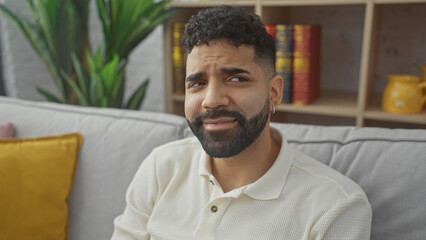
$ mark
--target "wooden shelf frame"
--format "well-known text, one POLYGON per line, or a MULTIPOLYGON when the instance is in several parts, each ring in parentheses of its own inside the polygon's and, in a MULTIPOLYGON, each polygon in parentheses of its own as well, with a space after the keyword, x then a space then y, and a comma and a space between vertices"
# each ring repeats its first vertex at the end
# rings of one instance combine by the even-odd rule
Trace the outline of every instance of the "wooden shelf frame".
POLYGON ((419 124, 426 127, 426 110, 418 114, 407 114, 403 115, 384 112, 380 106, 380 97, 373 93, 372 89, 376 67, 377 48, 379 44, 380 19, 382 6, 389 4, 406 4, 417 3, 426 4, 426 0, 253 0, 213 1, 201 0, 198 2, 174 2, 170 3, 169 7, 175 7, 184 10, 179 15, 164 25, 164 48, 166 100, 166 111, 170 113, 181 114, 183 113, 182 109, 174 109, 178 106, 183 106, 184 100, 184 96, 174 94, 172 87, 172 67, 171 52, 172 26, 173 22, 186 20, 200 9, 210 7, 219 6, 225 4, 234 5, 252 8, 253 12, 261 16, 268 13, 272 7, 309 7, 329 5, 343 6, 346 5, 361 5, 365 7, 364 14, 364 21, 362 37, 360 66, 359 71, 358 88, 358 92, 331 91, 321 90, 320 98, 311 104, 304 106, 297 106, 290 104, 280 104, 277 108, 278 111, 285 113, 297 113, 318 115, 336 117, 354 118, 356 126, 360 127, 365 126, 367 120, 377 120, 386 122, 409 123, 419 124))

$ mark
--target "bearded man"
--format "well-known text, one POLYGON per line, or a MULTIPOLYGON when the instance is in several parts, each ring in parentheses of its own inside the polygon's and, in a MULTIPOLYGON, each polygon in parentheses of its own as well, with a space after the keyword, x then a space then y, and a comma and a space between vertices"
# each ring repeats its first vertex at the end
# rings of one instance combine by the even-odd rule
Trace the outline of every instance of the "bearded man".
POLYGON ((266 31, 264 25, 258 16, 248 13, 237 7, 222 6, 203 10, 191 18, 186 29, 184 43, 187 50, 185 108, 185 114, 190 128, 196 137, 184 139, 158 147, 144 160, 128 190, 126 197, 127 205, 123 214, 115 219, 113 239, 163 239, 177 240, 204 239, 244 240, 309 239, 369 239, 372 213, 366 196, 358 185, 330 168, 292 148, 287 144, 284 134, 270 127, 270 117, 275 111, 282 98, 283 80, 275 71, 275 41, 266 31))

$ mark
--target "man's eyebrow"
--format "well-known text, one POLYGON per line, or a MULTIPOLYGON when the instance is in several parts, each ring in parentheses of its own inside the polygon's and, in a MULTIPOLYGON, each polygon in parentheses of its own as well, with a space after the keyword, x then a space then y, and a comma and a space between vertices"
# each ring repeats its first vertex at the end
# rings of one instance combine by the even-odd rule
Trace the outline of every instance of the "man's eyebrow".
MULTIPOLYGON (((235 67, 223 67, 219 70, 223 73, 230 75, 239 74, 243 73, 250 74, 250 72, 244 69, 235 67)), ((190 82, 195 81, 204 76, 206 74, 203 72, 199 72, 197 73, 191 74, 186 77, 185 82, 190 82)))
POLYGON ((205 75, 205 73, 203 72, 200 72, 192 74, 188 75, 185 79, 185 82, 190 82, 195 81, 205 75))
POLYGON ((220 69, 222 73, 225 73, 229 75, 239 74, 243 73, 250 74, 250 72, 246 70, 241 68, 231 67, 224 67, 220 69))

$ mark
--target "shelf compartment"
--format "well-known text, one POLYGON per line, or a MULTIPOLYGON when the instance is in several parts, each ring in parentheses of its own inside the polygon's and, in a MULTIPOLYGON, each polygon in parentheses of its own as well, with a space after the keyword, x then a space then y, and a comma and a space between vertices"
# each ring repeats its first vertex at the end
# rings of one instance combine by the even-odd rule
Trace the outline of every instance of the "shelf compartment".
POLYGON ((321 48, 320 71, 320 84, 322 89, 326 89, 340 91, 358 92, 359 88, 361 62, 362 54, 362 46, 365 10, 365 5, 330 5, 328 6, 264 6, 262 9, 262 18, 265 23, 270 24, 315 24, 321 26, 321 48))
POLYGON ((426 109, 419 113, 413 114, 399 114, 386 112, 382 110, 381 105, 381 95, 377 94, 371 97, 370 103, 368 105, 367 109, 365 110, 364 117, 366 119, 385 121, 398 122, 405 123, 422 124, 426 124, 426 109))
POLYGON ((420 66, 426 65, 426 47, 424 43, 426 40, 426 25, 421 23, 426 22, 426 0, 420 1, 424 3, 410 1, 406 1, 412 3, 397 3, 397 1, 382 0, 375 7, 377 11, 375 23, 377 27, 376 35, 373 40, 374 47, 372 51, 375 58, 371 59, 370 66, 373 66, 368 79, 368 94, 381 94, 384 90, 388 82, 387 75, 392 74, 403 74, 416 75, 421 77, 422 73, 420 66))
POLYGON ((278 111, 300 113, 324 115, 343 117, 356 117, 357 113, 357 93, 341 91, 321 91, 320 96, 317 100, 308 105, 300 106, 289 104, 280 104, 277 108, 278 111))

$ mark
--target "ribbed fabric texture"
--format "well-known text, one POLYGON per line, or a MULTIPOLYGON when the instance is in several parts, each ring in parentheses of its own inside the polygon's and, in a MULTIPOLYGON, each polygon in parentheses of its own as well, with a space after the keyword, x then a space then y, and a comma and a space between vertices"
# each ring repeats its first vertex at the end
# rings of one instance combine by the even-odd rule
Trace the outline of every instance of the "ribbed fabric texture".
POLYGON ((262 177, 252 184, 224 193, 210 172, 206 155, 196 138, 190 138, 171 143, 155 149, 143 163, 128 190, 127 197, 127 205, 124 213, 115 220, 115 228, 113 239, 149 239, 153 240, 168 239, 200 239, 235 240, 308 239, 370 239, 371 208, 365 195, 359 186, 334 170, 303 154, 289 147, 287 142, 283 139, 280 153, 275 163, 262 177))

